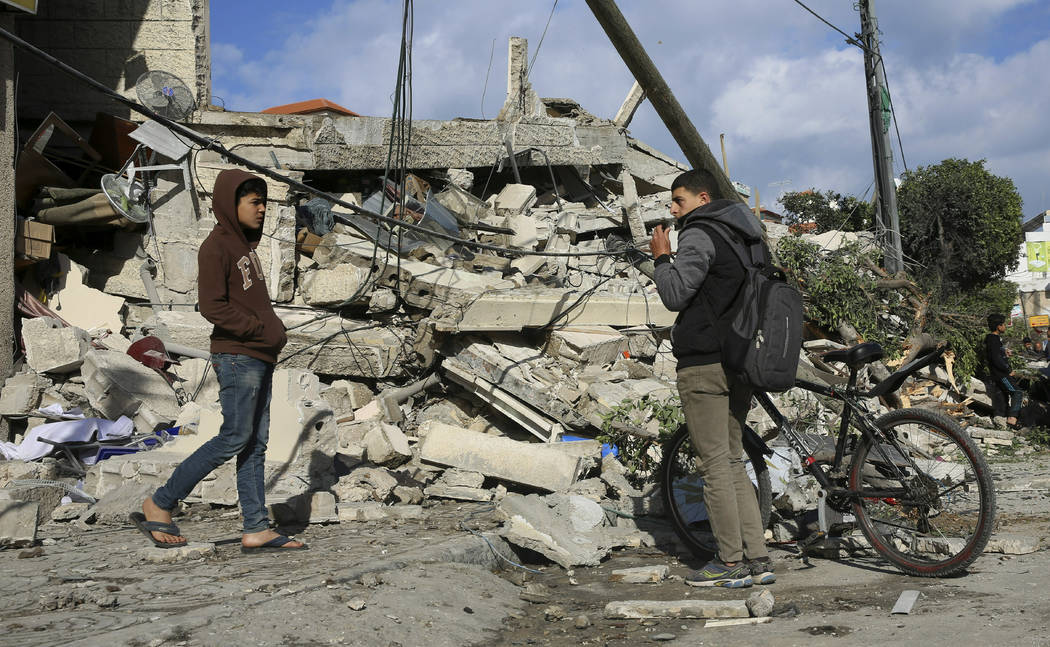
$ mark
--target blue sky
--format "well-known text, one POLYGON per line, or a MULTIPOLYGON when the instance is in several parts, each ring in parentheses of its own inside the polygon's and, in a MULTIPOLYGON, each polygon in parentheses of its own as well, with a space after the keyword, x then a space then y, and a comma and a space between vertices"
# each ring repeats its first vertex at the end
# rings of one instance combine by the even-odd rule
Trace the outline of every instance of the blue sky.
MULTIPOLYGON (((725 132, 732 178, 758 188, 764 205, 777 209, 775 198, 782 190, 831 189, 860 196, 870 189, 872 174, 861 52, 791 0, 619 0, 620 7, 702 136, 717 154, 719 134, 725 132)), ((950 158, 985 159, 992 173, 1012 178, 1023 196, 1026 219, 1050 206, 1050 3, 1038 0, 874 0, 882 32, 882 45, 904 150, 904 158, 894 142, 897 171, 950 158)), ((387 116, 391 111, 400 32, 401 2, 392 0, 307 0, 294 6, 274 0, 211 0, 212 91, 231 110, 255 111, 281 103, 326 97, 362 114, 387 116)), ((534 54, 554 0, 421 0, 415 3, 413 106, 415 118, 493 117, 505 97, 507 40, 512 36, 526 37, 534 54)), ((597 116, 612 117, 634 81, 582 0, 560 0, 530 77, 541 97, 572 97, 597 116)), ((651 107, 644 105, 629 129, 635 137, 682 160, 683 156, 651 107)), ((807 0, 805 4, 850 35, 859 30, 859 17, 850 0, 807 0)))

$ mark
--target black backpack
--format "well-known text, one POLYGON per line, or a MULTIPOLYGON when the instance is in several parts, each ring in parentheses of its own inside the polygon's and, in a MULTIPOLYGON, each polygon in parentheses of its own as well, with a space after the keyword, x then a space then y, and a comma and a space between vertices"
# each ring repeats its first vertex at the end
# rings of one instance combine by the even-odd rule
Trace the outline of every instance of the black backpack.
POLYGON ((786 391, 794 386, 802 341, 803 311, 801 294, 788 283, 782 270, 772 265, 763 240, 759 237, 747 237, 737 229, 719 221, 703 219, 694 224, 717 234, 731 248, 745 270, 745 278, 731 306, 720 318, 715 315, 708 300, 704 299, 710 317, 720 332, 723 367, 757 390, 772 392, 786 391))

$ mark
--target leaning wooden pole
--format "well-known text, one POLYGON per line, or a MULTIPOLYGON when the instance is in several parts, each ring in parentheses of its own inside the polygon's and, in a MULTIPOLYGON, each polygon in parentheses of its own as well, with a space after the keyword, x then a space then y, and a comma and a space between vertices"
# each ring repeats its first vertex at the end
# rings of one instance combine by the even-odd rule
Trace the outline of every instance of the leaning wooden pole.
POLYGON ((644 90, 647 97, 693 168, 709 170, 717 180, 719 190, 725 198, 742 200, 709 148, 695 128, 613 0, 587 0, 587 4, 636 80, 644 90))

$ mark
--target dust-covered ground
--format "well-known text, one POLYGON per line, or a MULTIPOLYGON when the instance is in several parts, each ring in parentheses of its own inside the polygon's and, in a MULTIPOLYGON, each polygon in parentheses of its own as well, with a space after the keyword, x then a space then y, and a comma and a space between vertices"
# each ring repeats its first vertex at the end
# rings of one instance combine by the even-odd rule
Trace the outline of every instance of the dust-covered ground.
MULTIPOLYGON (((422 519, 309 526, 297 535, 310 544, 310 551, 293 554, 241 555, 235 510, 196 508, 177 522, 191 539, 215 542, 214 552, 172 563, 149 562, 145 539, 131 527, 87 527, 50 523, 41 528, 42 545, 32 550, 0 550, 0 645, 361 645, 392 646, 633 645, 660 642, 695 645, 807 645, 899 643, 933 645, 1050 645, 1050 599, 1044 593, 1050 550, 1016 555, 985 553, 963 577, 927 579, 905 576, 874 554, 802 561, 792 545, 773 548, 779 581, 768 587, 776 599, 772 622, 755 626, 711 627, 698 620, 615 620, 603 618, 606 603, 618 600, 744 599, 753 590, 693 589, 680 579, 700 563, 670 540, 655 547, 616 551, 598 567, 564 570, 529 554, 503 553, 534 574, 493 557, 501 542, 480 535, 498 527, 500 521, 490 505, 443 503, 426 508, 422 519), (614 569, 668 564, 672 577, 660 583, 632 584, 609 581, 614 569), (905 589, 920 592, 910 615, 891 615, 889 611, 905 589)), ((1050 455, 994 461, 999 510, 996 538, 1043 539, 1050 529, 1050 455)))

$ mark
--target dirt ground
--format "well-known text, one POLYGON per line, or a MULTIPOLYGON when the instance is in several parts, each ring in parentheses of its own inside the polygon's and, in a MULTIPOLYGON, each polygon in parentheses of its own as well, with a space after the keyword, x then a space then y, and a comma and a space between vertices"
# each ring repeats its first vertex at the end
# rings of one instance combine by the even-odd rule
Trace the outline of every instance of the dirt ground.
MULTIPOLYGON (((1050 553, 1046 549, 1024 555, 984 554, 963 576, 939 579, 917 578, 902 574, 877 555, 854 555, 835 560, 812 558, 802 561, 793 546, 772 549, 779 581, 771 586, 740 590, 694 589, 680 579, 700 564, 693 556, 650 550, 619 551, 597 568, 575 569, 571 578, 559 567, 546 568, 531 580, 547 584, 551 599, 547 604, 531 604, 521 617, 508 618, 498 640, 484 644, 494 647, 526 645, 596 645, 613 647, 659 642, 673 644, 754 646, 859 644, 866 645, 895 641, 905 644, 942 645, 1050 645, 1050 598, 1043 593, 1050 568, 1050 553), (775 595, 774 619, 768 624, 732 627, 706 627, 700 620, 604 620, 604 604, 613 600, 743 599, 758 588, 767 588, 775 595), (657 584, 626 584, 610 581, 611 570, 663 563, 671 566, 671 579, 657 584), (905 589, 919 591, 919 598, 909 615, 890 615, 894 604, 905 589), (577 628, 578 616, 587 616, 586 627, 577 628), (545 612, 551 605, 561 607, 554 615, 545 612)), ((1021 459, 992 460, 998 496, 997 537, 1044 538, 1050 534, 1050 455, 1041 454, 1021 459)))
MULTIPOLYGON (((444 502, 425 509, 423 519, 310 526, 297 535, 311 545, 309 552, 293 555, 243 555, 238 551, 237 511, 195 508, 178 522, 189 537, 215 542, 214 552, 172 563, 153 563, 144 556, 145 539, 130 527, 79 528, 50 522, 41 528, 42 545, 32 550, 0 550, 0 645, 125 645, 132 647, 220 645, 363 645, 383 647, 433 647, 537 645, 634 645, 655 642, 696 645, 809 645, 898 643, 932 645, 1050 645, 1050 599, 1042 593, 1050 564, 1050 550, 1014 555, 985 553, 963 577, 926 579, 904 576, 874 554, 801 561, 791 545, 773 549, 779 581, 768 588, 776 598, 773 621, 758 626, 710 627, 697 620, 605 620, 604 605, 615 600, 745 599, 751 590, 692 589, 680 579, 699 564, 694 557, 678 553, 668 531, 658 547, 616 551, 599 566, 568 571, 530 556, 507 554, 538 574, 507 566, 495 573, 491 544, 477 534, 495 529, 500 522, 490 505, 444 502), (672 577, 661 583, 631 584, 609 581, 613 569, 668 564, 672 577), (890 615, 890 609, 904 590, 920 592, 910 615, 890 615), (541 594, 522 599, 525 584, 542 584, 541 594)), ((999 507, 997 537, 1045 538, 1050 530, 1050 454, 994 461, 999 507)))

